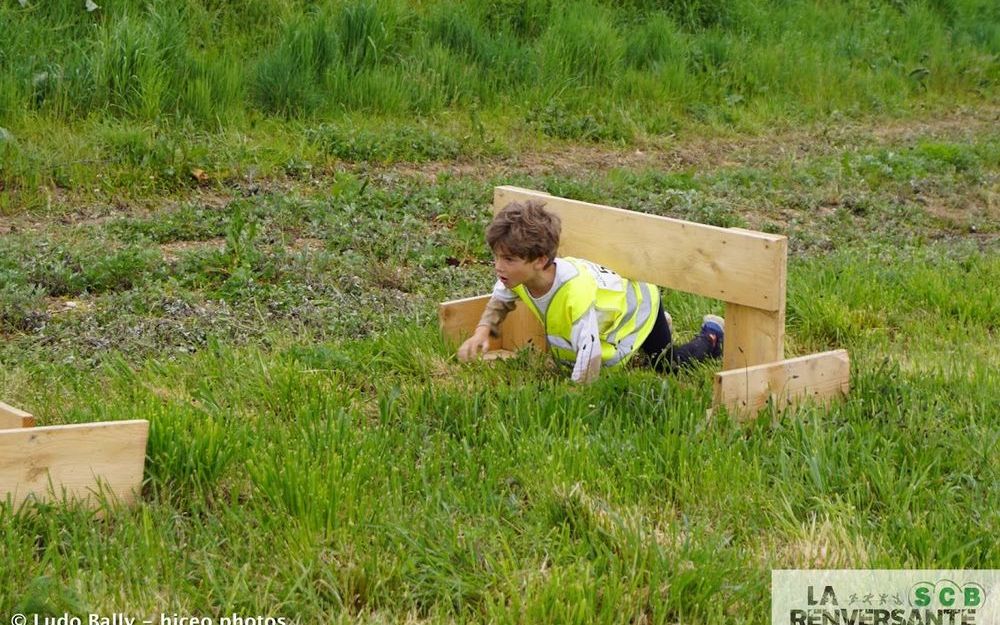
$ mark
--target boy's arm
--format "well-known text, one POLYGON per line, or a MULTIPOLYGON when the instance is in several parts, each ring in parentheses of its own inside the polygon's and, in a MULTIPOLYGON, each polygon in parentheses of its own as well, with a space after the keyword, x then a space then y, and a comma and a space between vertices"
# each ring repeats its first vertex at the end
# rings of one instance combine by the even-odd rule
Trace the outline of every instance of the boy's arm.
POLYGON ((494 295, 487 303, 484 311, 477 325, 477 329, 483 326, 487 327, 489 332, 489 336, 494 337, 499 337, 499 326, 506 317, 516 306, 516 299, 508 301, 500 299, 494 295))
POLYGON ((587 383, 595 381, 599 377, 602 360, 602 356, 598 321, 595 309, 591 307, 572 327, 572 346, 577 355, 572 374, 572 381, 580 383, 587 383))
POLYGON ((512 301, 507 301, 495 295, 489 300, 477 326, 471 337, 460 346, 457 355, 460 361, 468 361, 489 350, 489 338, 499 336, 499 326, 510 311, 516 307, 516 299, 512 301))

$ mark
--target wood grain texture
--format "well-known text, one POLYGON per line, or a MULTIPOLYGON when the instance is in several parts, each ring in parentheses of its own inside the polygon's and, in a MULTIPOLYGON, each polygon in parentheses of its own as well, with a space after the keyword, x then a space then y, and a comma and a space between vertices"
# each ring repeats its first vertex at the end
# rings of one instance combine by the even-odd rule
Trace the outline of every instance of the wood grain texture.
POLYGON ((526 305, 519 303, 517 307, 509 314, 500 327, 502 349, 516 352, 525 346, 529 346, 540 351, 547 351, 547 343, 543 326, 531 312, 526 305))
POLYGON ((0 431, 0 500, 10 499, 16 508, 29 499, 41 501, 82 500, 97 504, 96 493, 103 493, 123 503, 134 502, 142 483, 149 423, 144 420, 132 420, 29 428, 0 431))
POLYGON ((847 350, 834 350, 750 367, 725 371, 716 374, 714 386, 714 407, 724 406, 740 420, 755 417, 760 410, 772 402, 778 410, 809 400, 824 403, 847 395, 850 385, 850 362, 847 350))
POLYGON ((727 302, 725 310, 725 337, 723 349, 723 371, 779 361, 784 358, 785 315, 784 308, 779 311, 765 311, 727 302))
POLYGON ((33 427, 35 424, 34 416, 29 413, 11 406, 0 401, 0 430, 33 427))
MULTIPOLYGON (((456 346, 470 336, 475 329, 490 297, 485 295, 444 302, 439 305, 439 323, 442 334, 456 346)), ((503 349, 515 352, 526 345, 545 351, 547 347, 542 326, 524 305, 519 304, 507 317, 500 326, 501 337, 491 340, 491 350, 503 349)))
MULTIPOLYGON (((490 298, 489 294, 439 303, 438 311, 440 331, 445 338, 456 347, 472 335, 490 298)), ((502 344, 500 339, 491 339, 491 349, 500 349, 502 344)))
POLYGON ((538 200, 545 202, 546 209, 558 215, 562 221, 562 234, 559 255, 578 256, 604 265, 624 276, 670 288, 766 311, 782 311, 785 303, 785 267, 787 255, 787 237, 738 229, 728 229, 567 199, 516 187, 502 186, 494 190, 494 212, 512 201, 538 200))

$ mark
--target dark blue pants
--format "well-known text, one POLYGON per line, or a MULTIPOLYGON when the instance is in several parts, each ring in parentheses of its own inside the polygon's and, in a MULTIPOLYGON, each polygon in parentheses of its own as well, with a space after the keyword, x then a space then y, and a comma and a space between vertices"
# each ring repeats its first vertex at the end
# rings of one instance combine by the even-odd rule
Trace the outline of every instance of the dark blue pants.
POLYGON ((647 355, 652 366, 658 371, 667 373, 672 372, 691 363, 721 357, 721 345, 716 345, 707 337, 700 333, 690 341, 680 346, 673 345, 670 329, 665 317, 661 303, 653 329, 641 346, 641 350, 647 355))

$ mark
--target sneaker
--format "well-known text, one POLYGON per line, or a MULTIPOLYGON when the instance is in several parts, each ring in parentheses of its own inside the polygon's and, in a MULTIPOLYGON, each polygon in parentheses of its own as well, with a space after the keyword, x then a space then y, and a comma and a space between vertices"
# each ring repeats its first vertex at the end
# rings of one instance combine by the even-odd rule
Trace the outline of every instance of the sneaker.
POLYGON ((708 314, 703 316, 703 323, 701 328, 700 335, 708 339, 712 346, 711 353, 713 357, 721 357, 724 340, 724 319, 718 315, 708 314))

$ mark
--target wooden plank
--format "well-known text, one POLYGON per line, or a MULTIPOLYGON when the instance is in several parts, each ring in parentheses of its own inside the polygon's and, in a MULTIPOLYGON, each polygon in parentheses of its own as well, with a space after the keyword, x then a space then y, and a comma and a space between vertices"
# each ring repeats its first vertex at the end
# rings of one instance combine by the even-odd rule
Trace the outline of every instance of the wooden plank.
POLYGON ((510 312, 500 327, 502 349, 515 352, 526 346, 530 346, 541 351, 547 351, 547 343, 543 326, 525 305, 520 302, 515 309, 510 312))
MULTIPOLYGON (((450 301, 439 304, 439 327, 445 339, 458 346, 473 333, 490 298, 490 294, 450 301)), ((490 349, 500 349, 502 344, 500 339, 491 339, 490 349)))
MULTIPOLYGON (((457 345, 470 336, 475 329, 490 297, 486 295, 445 302, 439 305, 439 321, 441 332, 448 340, 457 345)), ((515 351, 527 345, 546 350, 546 343, 542 326, 525 306, 519 304, 507 317, 500 327, 501 335, 500 339, 491 339, 490 350, 501 349, 515 351)))
POLYGON ((41 427, 0 431, 0 502, 10 498, 15 508, 30 499, 42 501, 86 500, 93 504, 99 503, 92 495, 99 492, 125 503, 133 502, 141 487, 148 434, 148 420, 133 420, 41 427))
POLYGON ((503 186, 494 188, 494 210, 498 211, 511 201, 541 200, 548 210, 559 215, 562 221, 561 255, 578 256, 603 264, 625 276, 666 287, 768 311, 783 311, 785 300, 783 277, 787 255, 787 238, 779 235, 723 228, 566 199, 516 187, 503 186))
POLYGON ((847 350, 835 350, 744 368, 716 373, 714 388, 714 407, 726 406, 730 413, 741 419, 754 417, 771 400, 779 411, 790 405, 796 405, 807 399, 824 403, 849 393, 850 373, 849 356, 847 350))
POLYGON ((36 424, 33 415, 4 403, 0 401, 0 430, 5 429, 32 427, 36 424))
POLYGON ((723 349, 723 371, 779 361, 784 358, 785 311, 764 311, 727 302, 725 316, 725 339, 723 349))
MULTIPOLYGON (((786 299, 787 265, 783 260, 773 276, 779 297, 777 310, 767 311, 731 302, 726 303, 726 332, 722 370, 728 370, 784 360, 785 317, 786 299)), ((782 249, 782 256, 787 258, 787 239, 777 243, 782 249)), ((753 233, 753 231, 741 229, 733 229, 742 232, 753 233)))

